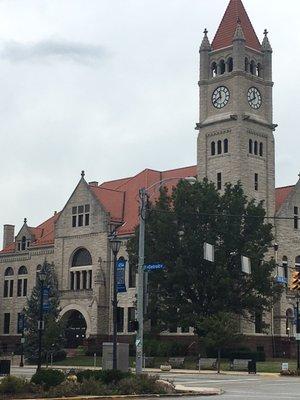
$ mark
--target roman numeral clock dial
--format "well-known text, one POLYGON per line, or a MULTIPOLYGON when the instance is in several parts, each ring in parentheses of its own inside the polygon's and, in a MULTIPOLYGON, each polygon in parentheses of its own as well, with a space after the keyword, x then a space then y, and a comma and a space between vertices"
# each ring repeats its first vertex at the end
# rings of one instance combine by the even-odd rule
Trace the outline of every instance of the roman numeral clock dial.
POLYGON ((261 107, 262 103, 262 97, 260 92, 256 87, 252 87, 250 88, 249 88, 247 96, 249 105, 254 109, 258 109, 261 107))
POLYGON ((227 87, 224 86, 220 86, 215 89, 212 95, 212 103, 215 108, 220 109, 226 106, 230 98, 230 93, 227 87))

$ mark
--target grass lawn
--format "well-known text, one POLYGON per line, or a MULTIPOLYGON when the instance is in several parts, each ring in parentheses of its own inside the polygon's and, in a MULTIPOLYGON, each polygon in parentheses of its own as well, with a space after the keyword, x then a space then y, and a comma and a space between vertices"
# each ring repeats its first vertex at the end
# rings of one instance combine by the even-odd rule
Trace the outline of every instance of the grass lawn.
MULTIPOLYGON (((296 369, 296 360, 278 359, 273 360, 268 360, 265 362, 257 362, 257 372, 275 372, 279 373, 281 370, 281 362, 289 362, 289 369, 294 370, 296 369)), ((62 361, 54 362, 53 365, 58 366, 77 366, 94 367, 94 357, 88 356, 74 356, 66 359, 62 361)), ((198 369, 197 365, 194 358, 189 357, 185 357, 185 369, 198 369)), ((155 357, 155 367, 159 368, 161 364, 162 364, 169 359, 165 357, 155 357)), ((225 371, 229 371, 229 362, 225 360, 222 360, 221 365, 221 370, 225 371)), ((96 366, 98 367, 102 365, 102 361, 101 357, 96 357, 96 366)), ((135 358, 130 356, 130 364, 132 368, 135 362, 135 358)))

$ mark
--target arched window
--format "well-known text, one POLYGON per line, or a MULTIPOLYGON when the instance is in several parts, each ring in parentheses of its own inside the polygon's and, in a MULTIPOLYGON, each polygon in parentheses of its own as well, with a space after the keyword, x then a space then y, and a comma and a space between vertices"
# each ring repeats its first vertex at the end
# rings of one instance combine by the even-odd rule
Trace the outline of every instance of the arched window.
POLYGON ((21 250, 25 250, 26 248, 26 238, 27 237, 23 236, 21 242, 21 250))
POLYGON ((220 140, 218 140, 217 145, 217 150, 218 154, 222 154, 222 141, 220 140))
POLYGON ((7 269, 6 267, 5 274, 3 275, 8 276, 13 276, 14 274, 14 272, 12 268, 10 267, 8 267, 7 269))
POLYGON ((252 60, 250 63, 250 72, 252 75, 256 75, 256 65, 254 61, 252 60))
POLYGON ((28 274, 27 268, 25 266, 21 266, 18 271, 18 275, 24 275, 28 274))
POLYGON ((298 271, 300 271, 300 256, 297 256, 295 259, 295 269, 298 271))
POLYGON ((90 254, 89 251, 83 248, 81 248, 76 251, 73 257, 72 263, 72 267, 76 267, 83 266, 92 265, 92 259, 90 254))
POLYGON ((257 155, 258 155, 258 143, 256 140, 254 143, 254 154, 257 155))
POLYGON ((73 257, 71 266, 70 275, 70 289, 75 291, 82 290, 88 290, 92 289, 92 259, 90 254, 88 250, 81 248, 76 251, 73 257))
POLYGON ((257 64, 256 75, 259 77, 261 77, 262 73, 262 67, 260 63, 257 64))
POLYGON ((249 141, 249 154, 253 154, 253 142, 251 138, 249 141))
POLYGON ((228 143, 228 139, 226 139, 228 138, 224 139, 224 144, 223 142, 224 148, 224 153, 228 153, 229 149, 228 143))
POLYGON ((12 268, 11 267, 7 267, 4 274, 4 286, 3 297, 7 298, 8 297, 13 297, 14 276, 14 272, 12 268))
POLYGON ((216 152, 216 148, 214 140, 212 143, 211 141, 211 155, 214 156, 216 152))
POLYGON ((18 271, 18 275, 23 277, 19 277, 17 283, 17 296, 20 297, 26 297, 27 295, 27 277, 24 276, 28 274, 27 268, 25 266, 21 266, 18 271))
POLYGON ((259 155, 262 156, 263 156, 263 144, 264 143, 260 142, 259 149, 259 155))
POLYGON ((211 75, 212 77, 216 77, 217 75, 217 66, 216 62, 213 62, 211 66, 211 75))
POLYGON ((226 69, 225 61, 223 60, 221 60, 219 64, 219 70, 221 75, 225 73, 226 69))
POLYGON ((227 70, 229 73, 233 71, 233 60, 231 56, 227 61, 227 70))
POLYGON ((247 57, 245 59, 245 71, 248 72, 249 72, 249 61, 247 57))

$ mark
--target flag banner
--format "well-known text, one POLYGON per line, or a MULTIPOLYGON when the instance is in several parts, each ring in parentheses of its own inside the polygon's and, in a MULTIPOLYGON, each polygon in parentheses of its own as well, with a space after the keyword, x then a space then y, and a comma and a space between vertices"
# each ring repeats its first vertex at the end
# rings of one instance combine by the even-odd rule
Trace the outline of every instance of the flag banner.
POLYGON ((126 292, 125 278, 126 260, 123 258, 119 258, 117 261, 117 291, 118 293, 122 293, 126 292))

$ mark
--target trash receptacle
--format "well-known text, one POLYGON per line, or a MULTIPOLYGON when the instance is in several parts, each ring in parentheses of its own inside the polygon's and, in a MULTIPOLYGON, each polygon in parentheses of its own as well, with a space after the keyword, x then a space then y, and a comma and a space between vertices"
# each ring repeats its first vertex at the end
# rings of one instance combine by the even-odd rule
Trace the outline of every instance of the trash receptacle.
POLYGON ((3 375, 10 375, 11 363, 11 361, 9 360, 0 360, 0 376, 3 375))
POLYGON ((251 374, 256 374, 256 361, 252 360, 248 362, 248 373, 251 374))

